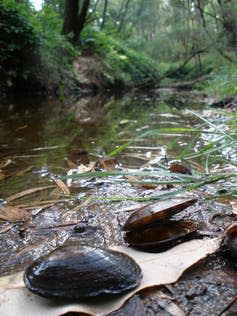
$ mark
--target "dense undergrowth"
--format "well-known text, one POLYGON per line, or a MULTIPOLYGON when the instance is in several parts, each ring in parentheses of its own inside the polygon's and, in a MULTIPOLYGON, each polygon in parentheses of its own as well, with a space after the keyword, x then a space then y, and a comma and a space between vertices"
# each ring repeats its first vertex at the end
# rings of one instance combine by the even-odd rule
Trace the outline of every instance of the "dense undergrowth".
POLYGON ((93 56, 101 66, 100 70, 102 74, 101 79, 106 78, 105 83, 98 86, 99 88, 134 87, 144 88, 151 87, 157 87, 161 84, 168 85, 178 81, 192 80, 205 74, 210 74, 209 80, 196 86, 216 98, 223 98, 227 96, 237 97, 237 74, 235 65, 213 55, 206 53, 202 56, 202 63, 197 65, 195 56, 186 62, 182 59, 173 60, 169 62, 149 56, 148 52, 139 50, 132 44, 131 35, 122 36, 112 29, 102 30, 97 23, 88 24, 84 29, 78 44, 73 46, 67 38, 61 34, 63 20, 61 15, 49 5, 44 5, 43 9, 38 12, 27 2, 16 2, 12 0, 4 0, 0 5, 0 61, 1 76, 0 81, 1 90, 8 93, 17 92, 23 93, 28 92, 53 93, 66 94, 75 86, 75 81, 80 87, 80 82, 76 82, 72 74, 72 62, 75 58, 93 56))
POLYGON ((16 93, 35 92, 46 93, 61 89, 69 83, 71 64, 72 60, 78 53, 75 49, 60 33, 61 26, 62 22, 56 12, 46 6, 42 11, 36 12, 30 5, 9 0, 0 5, 0 31, 1 35, 0 40, 0 58, 1 62, 0 67, 2 75, 0 79, 1 90, 7 93, 16 93))
POLYGON ((94 55, 99 59, 104 66, 104 73, 111 83, 113 85, 119 84, 120 85, 144 85, 146 86, 158 82, 160 76, 159 71, 159 67, 157 63, 151 59, 145 54, 136 51, 126 46, 118 37, 101 32, 92 28, 86 28, 82 35, 80 48, 85 54, 94 55))
POLYGON ((224 99, 222 98, 231 97, 236 98, 237 96, 237 74, 236 65, 227 64, 220 67, 221 68, 215 70, 212 74, 212 76, 206 83, 199 86, 202 90, 203 88, 206 93, 206 94, 215 98, 224 99))

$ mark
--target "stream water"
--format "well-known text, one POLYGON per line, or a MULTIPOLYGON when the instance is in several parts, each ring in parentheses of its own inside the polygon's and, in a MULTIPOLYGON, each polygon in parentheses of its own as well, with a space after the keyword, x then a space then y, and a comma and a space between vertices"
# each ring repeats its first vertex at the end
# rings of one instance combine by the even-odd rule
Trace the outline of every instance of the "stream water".
POLYGON ((127 95, 119 99, 112 97, 99 96, 83 98, 71 105, 71 101, 67 102, 53 99, 41 100, 36 98, 30 99, 15 100, 10 103, 0 105, 0 161, 8 159, 12 161, 7 168, 8 176, 21 172, 21 177, 6 176, 4 183, 0 185, 1 195, 5 197, 11 194, 35 185, 39 180, 36 174, 44 176, 50 173, 62 175, 65 171, 66 159, 70 159, 77 164, 85 163, 105 155, 124 143, 133 140, 131 144, 118 156, 121 163, 125 166, 138 167, 154 157, 168 155, 169 159, 175 159, 191 139, 190 135, 180 134, 160 135, 147 138, 138 138, 143 133, 153 129, 171 127, 192 127, 195 120, 191 115, 184 114, 186 108, 201 108, 199 97, 194 94, 190 96, 176 94, 165 91, 154 96, 140 95, 127 95), (31 172, 23 173, 27 168, 31 168, 31 172))
MULTIPOLYGON (((9 103, 0 105, 0 193, 1 203, 10 198, 9 204, 26 209, 31 215, 30 222, 20 221, 11 223, 4 221, 0 222, 1 265, 0 274, 7 274, 24 269, 32 260, 66 242, 87 242, 96 245, 109 246, 119 244, 124 244, 121 226, 128 213, 120 211, 137 204, 125 200, 118 203, 100 200, 96 201, 86 200, 92 194, 99 197, 114 196, 119 194, 125 196, 136 196, 154 194, 153 190, 146 190, 134 187, 129 183, 117 183, 112 180, 88 179, 79 181, 71 190, 71 199, 65 202, 62 193, 55 189, 38 191, 23 195, 21 198, 14 196, 20 192, 53 184, 53 177, 67 174, 68 170, 74 166, 82 164, 86 166, 91 162, 107 155, 124 144, 127 144, 115 157, 122 168, 141 169, 152 161, 163 164, 196 152, 207 139, 205 134, 185 133, 182 128, 200 127, 200 120, 191 113, 185 110, 191 109, 201 113, 206 110, 209 116, 213 114, 197 93, 168 91, 162 90, 153 95, 141 94, 128 94, 119 98, 112 96, 89 96, 76 101, 69 100, 28 98, 13 100, 9 103), (147 137, 146 133, 159 129, 160 133, 154 133, 147 137), (81 205, 81 197, 85 198, 81 205)), ((235 296, 237 292, 235 267, 224 258, 216 256, 210 259, 205 264, 197 267, 173 286, 172 293, 184 311, 193 315, 216 315, 225 305, 226 300, 235 296), (222 295, 221 300, 217 295, 222 295)), ((229 206, 206 203, 202 201, 193 211, 184 215, 204 223, 204 228, 215 233, 221 232, 234 220, 229 206)), ((147 315, 156 315, 161 308, 157 304, 156 292, 143 296, 147 315)), ((200 156, 192 160, 196 167, 205 172, 207 164, 200 156)), ((226 153, 231 156, 231 150, 226 153)))

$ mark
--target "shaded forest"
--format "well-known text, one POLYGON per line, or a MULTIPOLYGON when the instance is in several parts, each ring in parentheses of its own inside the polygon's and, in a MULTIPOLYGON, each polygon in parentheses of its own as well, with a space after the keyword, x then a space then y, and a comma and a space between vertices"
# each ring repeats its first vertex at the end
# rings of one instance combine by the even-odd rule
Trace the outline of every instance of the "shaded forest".
POLYGON ((237 30, 237 4, 235 0, 172 0, 168 1, 160 0, 90 0, 78 1, 48 0, 42 1, 42 7, 41 11, 36 11, 30 1, 26 0, 19 1, 3 0, 0 5, 1 22, 0 27, 1 90, 8 94, 13 92, 24 93, 25 90, 42 92, 63 94, 87 87, 93 90, 98 89, 110 89, 134 87, 142 88, 174 85, 180 82, 191 81, 190 86, 195 85, 211 94, 221 97, 236 96, 237 30))

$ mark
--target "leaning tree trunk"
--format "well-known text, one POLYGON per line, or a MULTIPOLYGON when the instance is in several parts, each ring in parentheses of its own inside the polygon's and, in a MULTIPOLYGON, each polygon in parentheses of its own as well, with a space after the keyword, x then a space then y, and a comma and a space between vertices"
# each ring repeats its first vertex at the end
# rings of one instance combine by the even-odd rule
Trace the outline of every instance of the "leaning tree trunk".
POLYGON ((88 11, 90 3, 90 0, 84 0, 80 11, 80 1, 78 0, 66 0, 65 2, 64 21, 62 30, 62 34, 67 35, 71 34, 71 35, 70 39, 72 43, 76 43, 85 24, 88 11))

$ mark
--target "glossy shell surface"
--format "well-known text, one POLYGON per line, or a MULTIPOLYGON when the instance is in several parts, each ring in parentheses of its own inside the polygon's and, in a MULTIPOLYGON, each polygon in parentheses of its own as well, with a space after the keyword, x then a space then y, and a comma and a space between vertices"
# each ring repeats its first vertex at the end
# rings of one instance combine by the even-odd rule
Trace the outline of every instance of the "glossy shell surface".
POLYGON ((173 199, 169 201, 160 201, 157 203, 151 205, 145 206, 139 209, 130 215, 125 224, 124 227, 125 230, 131 230, 138 229, 154 222, 166 219, 192 205, 198 200, 195 199, 173 199))
POLYGON ((57 297, 75 299, 86 298, 109 294, 114 295, 124 292, 136 287, 139 283, 142 277, 141 269, 132 258, 125 254, 116 251, 84 245, 85 246, 64 246, 57 249, 48 255, 38 259, 31 265, 27 269, 24 275, 24 281, 27 288, 31 291, 42 296, 49 297, 57 297))
POLYGON ((223 244, 228 251, 229 255, 234 258, 236 259, 237 257, 237 223, 234 223, 228 227, 225 232, 225 236, 223 242, 223 244))
POLYGON ((126 233, 124 237, 125 241, 129 243, 132 246, 138 248, 158 249, 163 247, 172 245, 172 246, 178 242, 183 240, 189 236, 193 233, 198 229, 198 223, 193 221, 183 220, 178 221, 169 221, 165 223, 158 223, 155 225, 139 230, 130 231, 126 233))

